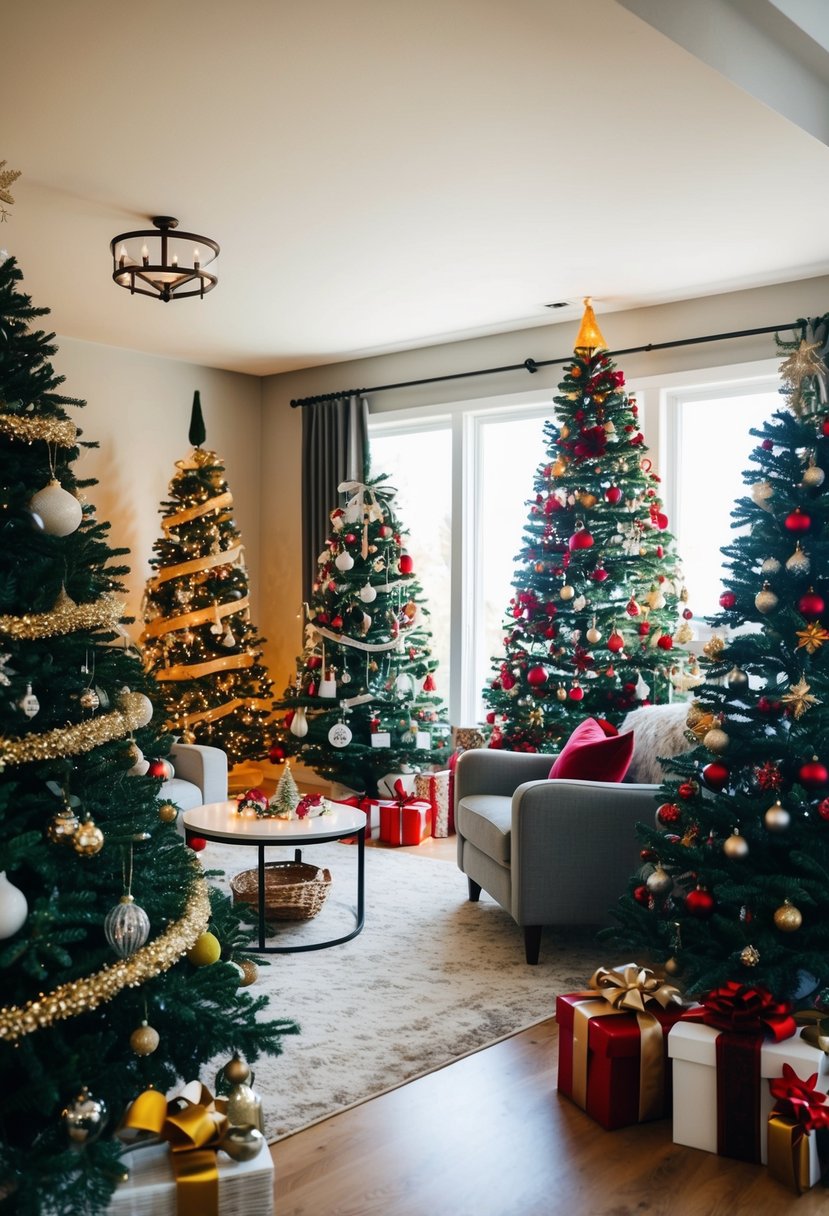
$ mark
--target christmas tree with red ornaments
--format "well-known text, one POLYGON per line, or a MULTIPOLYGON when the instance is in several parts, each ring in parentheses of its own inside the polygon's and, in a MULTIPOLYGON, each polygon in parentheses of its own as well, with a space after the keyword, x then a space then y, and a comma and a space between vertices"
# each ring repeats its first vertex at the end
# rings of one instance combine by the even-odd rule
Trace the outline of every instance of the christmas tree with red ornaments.
POLYGON ((537 471, 505 620, 504 654, 494 659, 495 675, 482 693, 489 708, 490 746, 519 751, 555 751, 584 717, 599 717, 613 728, 635 707, 669 700, 674 686, 687 689, 699 677, 695 658, 673 648, 692 639, 687 595, 660 494, 660 481, 646 452, 635 400, 624 391, 624 374, 614 366, 588 300, 571 363, 567 366, 555 404, 555 416, 544 424, 546 457, 537 471))
POLYGON ((729 568, 714 625, 721 630, 705 647, 710 660, 706 682, 698 689, 687 721, 700 742, 692 751, 668 761, 654 828, 641 828, 643 865, 615 914, 617 925, 608 932, 620 950, 661 963, 694 995, 730 981, 765 987, 779 999, 808 999, 829 1008, 829 496, 826 491, 829 450, 826 355, 829 338, 829 316, 802 322, 795 341, 778 344, 787 353, 781 369, 786 406, 751 434, 759 440, 745 479, 748 493, 737 501, 731 518, 739 533, 723 550, 729 568))
POLYGON ((394 507, 395 492, 383 475, 364 482, 345 482, 339 488, 346 500, 331 511, 331 529, 320 556, 310 602, 304 605, 304 645, 295 680, 275 707, 279 717, 271 754, 272 761, 295 755, 320 775, 360 793, 376 795, 381 777, 447 765, 450 734, 436 682, 437 660, 433 657, 429 615, 394 507))

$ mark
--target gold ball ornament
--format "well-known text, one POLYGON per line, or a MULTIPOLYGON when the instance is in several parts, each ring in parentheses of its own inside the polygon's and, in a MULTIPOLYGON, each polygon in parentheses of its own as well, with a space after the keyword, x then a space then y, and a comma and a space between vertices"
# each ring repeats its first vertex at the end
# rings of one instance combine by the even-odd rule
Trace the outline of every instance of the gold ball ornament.
POLYGON ((704 734, 703 745, 711 751, 719 754, 723 753, 727 750, 730 741, 727 733, 718 727, 713 727, 704 734))
POLYGON ((764 510, 771 510, 769 500, 773 493, 773 486, 767 481, 760 481, 753 484, 751 488, 751 496, 756 505, 760 507, 764 510))
POLYGON ((556 696, 558 700, 563 701, 567 700, 567 691, 563 686, 559 686, 556 690, 556 696))
POLYGON ((782 932, 795 932, 802 926, 802 915, 799 910, 786 899, 783 905, 776 910, 773 917, 775 926, 782 932))
POLYGON ((178 808, 170 802, 166 802, 161 804, 158 810, 158 817, 161 822, 169 824, 176 822, 178 815, 178 808))
POLYGON ((661 865, 657 864, 646 880, 646 885, 649 892, 654 895, 659 896, 667 894, 673 887, 673 880, 671 876, 661 865))
POLYGON ((723 851, 727 857, 733 860, 741 859, 747 856, 749 849, 747 841, 741 835, 736 827, 732 834, 723 842, 723 851))
POLYGON ((72 844, 75 852, 82 856, 93 856, 100 852, 104 844, 104 834, 90 817, 81 823, 72 838, 72 844))
POLYGON ((53 844, 71 844, 79 825, 78 817, 70 807, 66 806, 57 812, 49 824, 46 830, 47 839, 53 844))
POLYGON ((758 611, 765 615, 774 611, 778 604, 778 597, 771 589, 770 585, 767 581, 763 586, 762 590, 755 596, 755 605, 758 611))
POLYGON ((559 595, 561 599, 567 601, 573 599, 575 592, 574 587, 570 584, 564 584, 560 590, 559 595))
POLYGON ((247 1083, 251 1075, 250 1067, 246 1060, 236 1051, 233 1056, 224 1066, 222 1070, 222 1075, 224 1080, 231 1085, 238 1085, 247 1083))
POLYGON ((753 967, 757 966, 760 960, 760 952, 752 945, 745 946, 740 954, 740 961, 746 966, 753 967))
POLYGON ((137 1056, 146 1056, 152 1054, 159 1046, 160 1038, 159 1033, 144 1020, 139 1027, 133 1031, 130 1037, 130 1047, 137 1056))
POLYGON ((221 955, 221 946, 214 934, 207 931, 200 934, 187 954, 188 961, 193 965, 198 967, 211 965, 219 960, 221 955))
POLYGON ((677 976, 682 975, 683 967, 679 959, 673 956, 666 960, 664 967, 665 973, 672 976, 677 976))
POLYGON ((250 1161, 258 1155, 265 1143, 265 1139, 260 1130, 249 1123, 228 1128, 222 1139, 220 1146, 223 1151, 234 1160, 238 1162, 250 1161))
POLYGON ((824 470, 815 464, 813 458, 808 467, 803 473, 802 482, 803 486, 810 488, 819 488, 823 483, 825 479, 825 475, 824 470))
POLYGON ((772 832, 781 832, 786 830, 789 826, 791 819, 790 813, 783 807, 778 799, 765 813, 764 818, 765 827, 772 832))
POLYGON ((258 968, 256 963, 251 960, 243 960, 238 965, 240 968, 242 975, 240 982, 240 987, 246 987, 251 985, 257 981, 258 977, 258 968))

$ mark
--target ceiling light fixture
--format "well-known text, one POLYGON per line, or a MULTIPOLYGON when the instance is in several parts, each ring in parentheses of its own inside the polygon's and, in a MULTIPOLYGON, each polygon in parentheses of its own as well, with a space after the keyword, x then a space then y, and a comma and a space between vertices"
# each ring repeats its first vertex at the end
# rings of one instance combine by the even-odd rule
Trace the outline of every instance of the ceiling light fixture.
POLYGON ((112 280, 132 293, 143 294, 168 302, 173 299, 204 295, 217 284, 217 276, 205 270, 221 252, 218 243, 207 237, 185 232, 174 232, 179 220, 168 216, 151 217, 155 229, 127 232, 114 237, 110 244, 113 260, 112 280))

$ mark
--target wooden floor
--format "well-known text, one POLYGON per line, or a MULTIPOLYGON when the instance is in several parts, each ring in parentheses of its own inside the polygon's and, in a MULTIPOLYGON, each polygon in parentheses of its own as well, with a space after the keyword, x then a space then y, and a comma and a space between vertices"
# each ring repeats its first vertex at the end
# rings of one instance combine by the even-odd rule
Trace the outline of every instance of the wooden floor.
POLYGON ((799 1198, 769 1178, 765 1169, 672 1144, 667 1120, 607 1133, 556 1091, 557 1026, 553 1019, 274 1144, 276 1216, 608 1216, 808 1216, 827 1211, 827 1191, 819 1186, 799 1198))

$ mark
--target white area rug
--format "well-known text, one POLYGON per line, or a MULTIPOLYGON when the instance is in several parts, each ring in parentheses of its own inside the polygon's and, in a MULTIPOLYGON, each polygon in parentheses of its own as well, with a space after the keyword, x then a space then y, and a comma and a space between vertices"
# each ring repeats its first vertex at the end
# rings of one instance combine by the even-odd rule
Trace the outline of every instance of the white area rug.
MULTIPOLYGON (((269 955, 251 992, 269 994, 272 1014, 298 1021, 302 1034, 285 1037, 283 1054, 275 1059, 261 1058, 255 1063, 255 1088, 262 1096, 268 1139, 280 1138, 554 1015, 556 994, 583 988, 595 967, 603 963, 592 929, 545 930, 538 967, 525 964, 522 931, 485 893, 478 904, 468 902, 466 879, 452 862, 422 858, 387 849, 366 848, 366 923, 362 934, 342 945, 302 954, 269 955)), ((283 930, 306 940, 343 935, 354 926, 357 849, 351 845, 327 844, 305 850, 303 861, 326 866, 332 873, 331 893, 319 917, 283 930)), ((212 844, 200 855, 206 868, 225 870, 227 877, 256 863, 256 851, 212 844)), ((292 857, 291 850, 268 850, 268 861, 292 857)))

